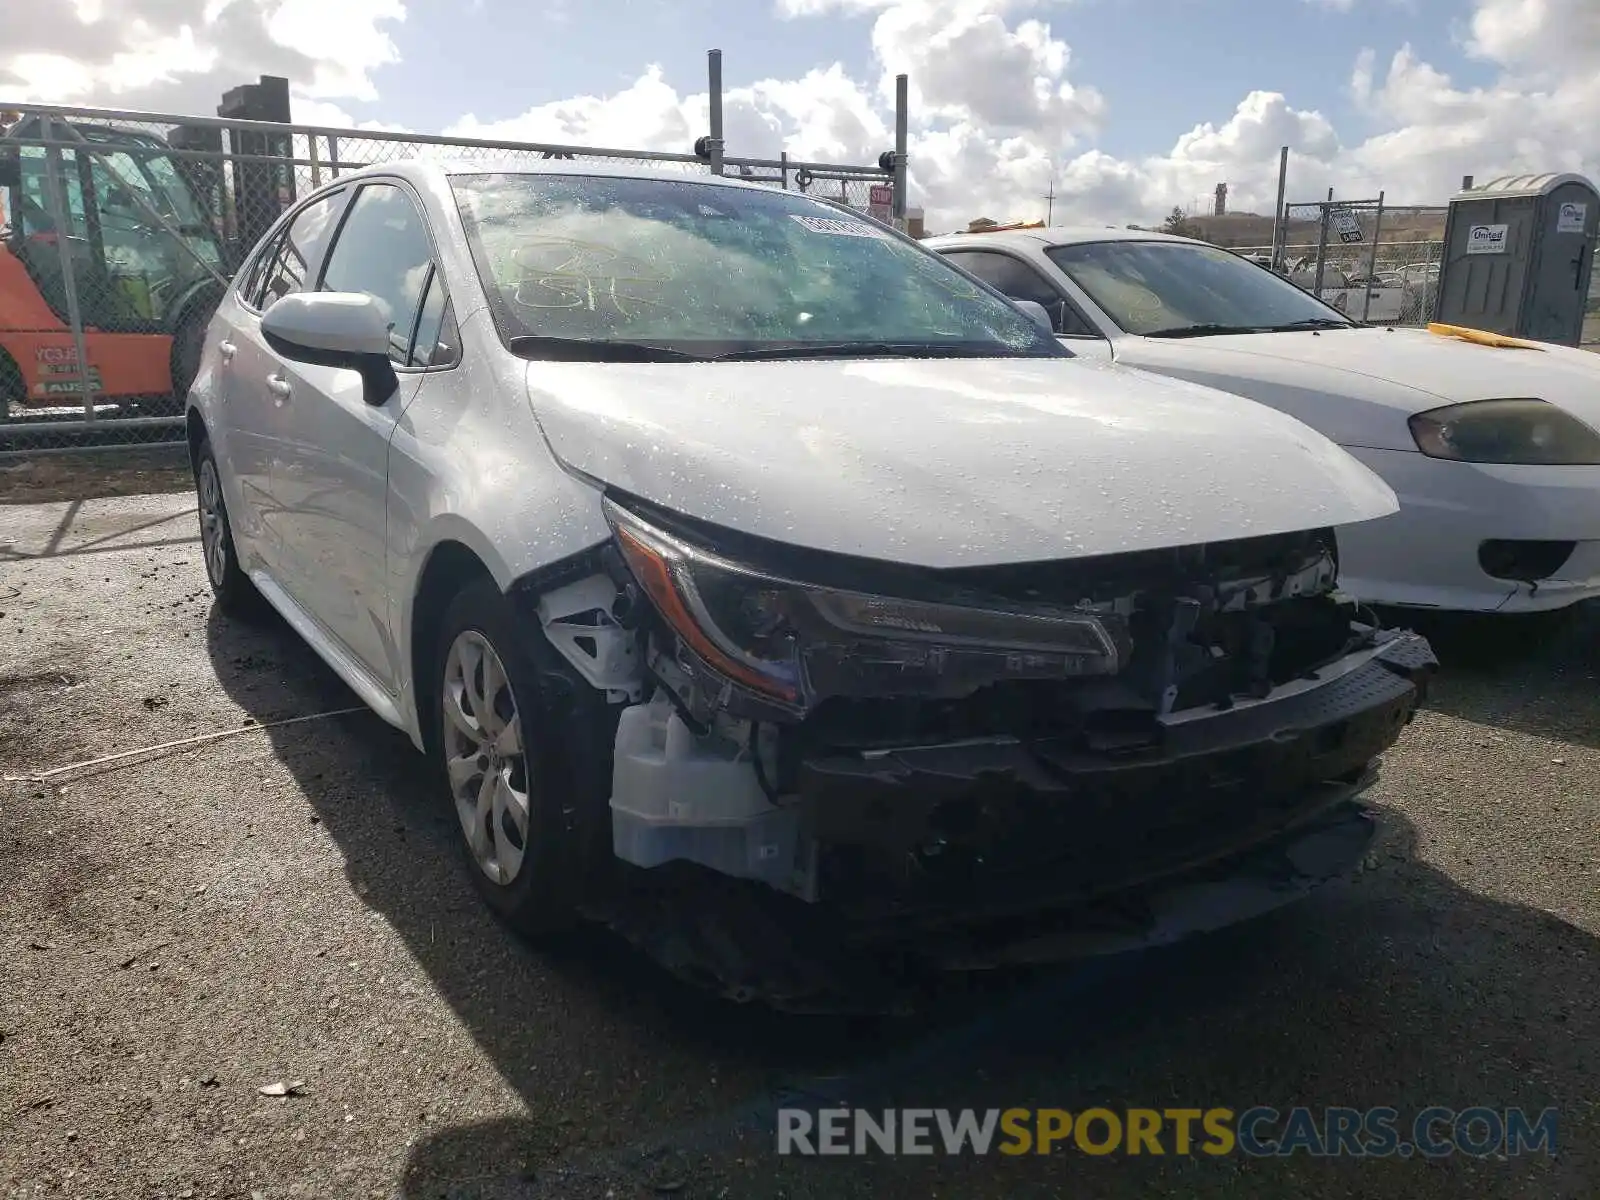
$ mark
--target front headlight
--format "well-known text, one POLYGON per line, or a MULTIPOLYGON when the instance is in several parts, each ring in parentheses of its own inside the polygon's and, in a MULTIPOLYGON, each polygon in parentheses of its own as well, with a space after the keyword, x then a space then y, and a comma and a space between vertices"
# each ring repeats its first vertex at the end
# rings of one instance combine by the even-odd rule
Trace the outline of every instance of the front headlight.
POLYGON ((720 675, 797 712, 826 694, 961 695, 998 678, 1051 678, 1114 674, 1123 662, 1123 648, 1105 623, 1093 614, 1057 610, 1027 611, 1023 606, 985 607, 874 595, 807 584, 741 565, 711 553, 653 525, 608 498, 603 508, 627 565, 665 623, 696 656, 720 675))
POLYGON ((1456 404, 1417 414, 1409 418, 1411 433, 1420 451, 1429 457, 1472 463, 1510 465, 1600 465, 1600 432, 1555 405, 1536 399, 1495 399, 1456 404))

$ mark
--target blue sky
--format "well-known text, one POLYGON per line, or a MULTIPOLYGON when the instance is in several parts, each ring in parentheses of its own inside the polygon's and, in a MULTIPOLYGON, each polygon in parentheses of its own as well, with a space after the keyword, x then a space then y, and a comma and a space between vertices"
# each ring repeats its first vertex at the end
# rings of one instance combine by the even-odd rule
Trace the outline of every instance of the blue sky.
MULTIPOLYGON (((619 0, 587 4, 574 0, 532 7, 509 0, 487 0, 458 8, 413 1, 405 22, 389 27, 402 61, 373 71, 381 101, 343 104, 355 117, 437 129, 467 111, 486 121, 514 116, 536 105, 580 94, 608 94, 624 89, 652 62, 662 65, 667 81, 684 93, 704 88, 704 51, 714 45, 724 51, 726 86, 732 88, 764 78, 795 78, 812 68, 840 62, 855 79, 874 75, 870 37, 874 13, 783 19, 763 0, 619 0)), ((1461 30, 1471 11, 1467 0, 1353 0, 1348 10, 1317 0, 1080 0, 1041 11, 1055 36, 1072 46, 1072 81, 1094 86, 1107 98, 1108 118, 1093 144, 1118 158, 1166 152, 1178 136, 1202 121, 1224 122, 1247 90, 1281 91, 1296 108, 1320 110, 1348 140, 1368 132, 1372 118, 1357 111, 1346 92, 1352 66, 1363 47, 1375 49, 1380 65, 1405 43, 1463 87, 1487 83, 1494 71, 1461 50, 1461 30)))

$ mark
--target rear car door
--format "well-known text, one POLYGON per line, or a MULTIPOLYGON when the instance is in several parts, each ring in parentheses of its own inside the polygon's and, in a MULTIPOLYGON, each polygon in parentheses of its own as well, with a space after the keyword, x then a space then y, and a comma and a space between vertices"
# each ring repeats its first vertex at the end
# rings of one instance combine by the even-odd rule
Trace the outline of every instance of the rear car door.
POLYGON ((261 517, 267 462, 251 406, 237 399, 241 391, 236 371, 242 324, 250 321, 259 305, 265 266, 273 256, 280 233, 255 250, 247 259, 231 286, 224 292, 213 317, 198 377, 202 389, 209 387, 215 409, 208 414, 210 442, 218 459, 220 480, 230 520, 230 529, 236 548, 248 564, 269 564, 273 559, 261 517))
POLYGON ((229 443, 224 475, 234 475, 238 492, 235 522, 249 541, 251 553, 272 578, 284 586, 288 542, 283 501, 277 494, 284 448, 296 441, 293 425, 297 413, 286 404, 288 386, 281 361, 268 347, 260 331, 262 314, 281 297, 311 287, 347 196, 344 190, 311 199, 265 241, 227 307, 226 332, 217 345, 223 382, 222 395, 229 443))
POLYGON ((1067 296, 1036 267, 1010 254, 996 250, 963 249, 943 252, 948 259, 1012 299, 1038 302, 1051 315, 1052 327, 1058 338, 1075 353, 1109 361, 1111 357, 1110 342, 1092 326, 1067 296))
POLYGON ((355 192, 325 260, 318 290, 363 293, 376 299, 390 321, 391 357, 400 386, 381 403, 369 403, 357 371, 279 360, 278 369, 291 385, 286 405, 294 411, 292 452, 286 455, 274 491, 283 506, 289 553, 284 588, 383 685, 394 690, 400 660, 390 631, 385 551, 389 444, 399 418, 419 382, 418 370, 429 366, 446 297, 442 278, 435 280, 435 256, 429 227, 415 196, 398 180, 366 182, 355 192), (423 350, 412 353, 420 324, 423 350))

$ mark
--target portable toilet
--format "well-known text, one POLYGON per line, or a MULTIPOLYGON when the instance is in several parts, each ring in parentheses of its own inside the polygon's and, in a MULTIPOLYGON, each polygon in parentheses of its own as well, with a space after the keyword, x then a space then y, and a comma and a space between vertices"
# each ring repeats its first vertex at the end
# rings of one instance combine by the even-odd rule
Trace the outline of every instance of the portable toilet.
POLYGON ((1600 212, 1600 191, 1580 174, 1553 174, 1506 176, 1457 193, 1449 204, 1440 278, 1433 311, 1433 321, 1537 340, 1577 346, 1581 339, 1600 212))

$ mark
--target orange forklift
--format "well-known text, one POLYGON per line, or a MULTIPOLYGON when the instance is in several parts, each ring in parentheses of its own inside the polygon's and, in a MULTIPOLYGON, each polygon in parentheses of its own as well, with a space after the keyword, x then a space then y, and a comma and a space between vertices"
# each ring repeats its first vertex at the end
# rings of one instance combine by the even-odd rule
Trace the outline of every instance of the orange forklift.
MULTIPOLYGON (((293 196, 292 143, 284 132, 236 132, 234 144, 248 154, 276 156, 233 164, 232 191, 224 185, 221 130, 215 126, 179 125, 164 137, 105 120, 22 112, 0 114, 0 421, 78 415, 84 409, 85 383, 69 313, 74 299, 82 326, 92 404, 107 416, 178 415, 196 372, 206 328, 242 247, 248 249, 293 196), (49 155, 59 154, 59 188, 48 187, 49 155), (71 261, 70 296, 62 248, 71 261)), ((288 81, 264 76, 261 83, 234 89, 223 98, 218 117, 288 122, 288 81)))
POLYGON ((84 383, 72 330, 63 248, 71 261, 72 287, 83 329, 89 380, 96 404, 120 411, 177 412, 195 374, 206 325, 225 284, 225 255, 216 222, 161 138, 141 131, 23 115, 0 131, 0 419, 26 417, 30 410, 83 408, 84 383), (48 130, 50 140, 74 143, 59 147, 61 189, 53 197, 46 183, 47 147, 38 144, 48 130))

